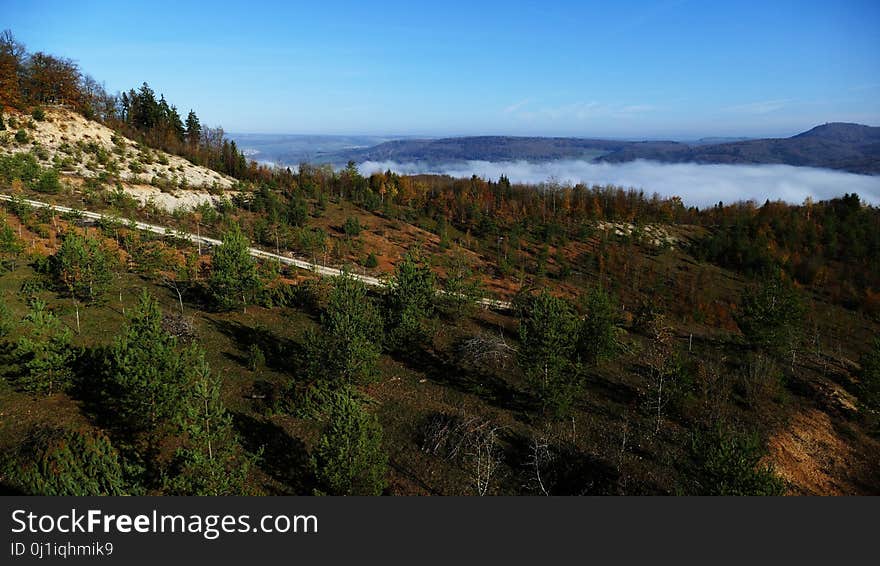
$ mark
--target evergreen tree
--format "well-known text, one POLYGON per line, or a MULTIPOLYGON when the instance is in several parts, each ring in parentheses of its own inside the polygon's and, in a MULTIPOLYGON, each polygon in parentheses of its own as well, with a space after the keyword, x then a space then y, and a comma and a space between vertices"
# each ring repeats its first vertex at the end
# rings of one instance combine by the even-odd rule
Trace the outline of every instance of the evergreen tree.
POLYGON ((198 118, 195 112, 191 109, 187 116, 185 124, 185 138, 188 144, 192 147, 196 147, 200 144, 202 129, 198 118))
POLYGON ((722 426, 718 425, 706 431, 695 431, 692 436, 690 450, 693 462, 687 472, 689 483, 686 487, 686 493, 693 495, 745 496, 762 496, 783 495, 785 491, 785 484, 774 472, 772 466, 760 463, 765 452, 757 435, 738 433, 722 426))
POLYGON ((323 387, 330 386, 331 390, 318 392, 322 394, 370 380, 375 375, 375 366, 381 352, 382 320, 368 294, 365 284, 344 272, 341 276, 334 278, 326 309, 322 312, 320 333, 309 337, 308 344, 310 377, 323 387))
POLYGON ((804 308, 796 291, 777 278, 768 278, 764 283, 750 288, 743 294, 742 303, 735 316, 736 321, 746 338, 752 345, 779 352, 788 347, 793 347, 801 331, 804 308))
POLYGON ((430 269, 416 253, 408 252, 397 265, 393 276, 389 282, 385 297, 385 313, 387 318, 390 342, 396 347, 405 347, 415 344, 424 338, 423 321, 433 314, 435 293, 435 278, 430 269))
POLYGON ((162 314, 155 299, 144 291, 139 298, 137 307, 130 312, 121 334, 109 349, 104 362, 104 370, 108 385, 107 402, 114 409, 113 416, 123 426, 133 432, 156 430, 162 424, 173 420, 180 415, 182 394, 191 383, 199 367, 200 353, 195 346, 179 349, 176 339, 162 328, 162 314))
POLYGON ((171 493, 185 495, 204 495, 219 496, 246 495, 246 483, 253 460, 244 453, 233 427, 232 418, 224 406, 220 396, 221 379, 212 375, 204 360, 199 359, 196 379, 190 386, 185 400, 181 428, 186 444, 177 450, 173 464, 176 473, 170 482, 171 493))
POLYGON ((356 399, 347 392, 336 396, 329 418, 312 457, 312 464, 319 487, 319 493, 333 495, 380 495, 386 484, 387 456, 382 448, 382 429, 376 417, 364 410, 356 399))
POLYGON ((72 230, 65 233, 60 247, 52 259, 50 266, 56 278, 75 299, 90 302, 98 300, 106 290, 112 280, 116 259, 103 247, 98 239, 72 230))
POLYGON ((73 377, 71 365, 75 357, 70 331, 62 327, 56 316, 46 308, 46 303, 36 298, 31 303, 30 309, 25 318, 24 322, 27 328, 26 333, 19 339, 15 352, 21 374, 18 381, 26 391, 50 394, 67 389, 71 384, 73 377))
POLYGON ((861 358, 860 387, 860 400, 869 408, 875 411, 880 411, 880 338, 875 338, 872 345, 872 349, 861 358))
POLYGON ((222 244, 215 249, 212 256, 211 271, 208 282, 209 289, 217 305, 222 309, 229 310, 239 307, 245 307, 261 287, 256 265, 249 252, 249 242, 236 224, 223 235, 222 244))
POLYGON ((584 361, 595 364, 613 355, 617 348, 617 307, 611 296, 602 287, 595 287, 588 293, 585 303, 587 313, 580 326, 578 351, 584 361))
POLYGON ((32 430, 27 436, 27 441, 6 456, 3 468, 4 479, 17 489, 29 495, 50 496, 77 496, 126 495, 132 493, 132 487, 127 484, 119 455, 105 435, 77 430, 65 430, 45 427, 32 430))
POLYGON ((545 409, 559 416, 566 415, 582 385, 579 367, 573 361, 576 352, 578 320, 567 302, 543 291, 538 294, 527 298, 519 318, 519 331, 521 343, 519 354, 519 364, 532 388, 545 409))
POLYGON ((24 250, 24 245, 4 218, 0 223, 0 271, 8 269, 15 270, 16 261, 19 256, 24 250))

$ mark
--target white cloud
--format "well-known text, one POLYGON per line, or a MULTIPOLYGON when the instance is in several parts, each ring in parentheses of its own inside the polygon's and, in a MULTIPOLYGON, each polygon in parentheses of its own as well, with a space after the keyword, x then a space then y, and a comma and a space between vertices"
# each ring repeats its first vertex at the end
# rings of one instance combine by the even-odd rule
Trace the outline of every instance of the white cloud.
POLYGON ((363 162, 358 169, 364 174, 390 169, 403 174, 424 173, 439 173, 459 177, 469 177, 474 174, 489 179, 496 179, 503 174, 508 176, 512 182, 541 183, 552 179, 563 184, 575 184, 580 182, 590 185, 613 185, 644 190, 648 194, 658 193, 663 196, 680 196, 687 205, 711 206, 720 201, 728 203, 744 200, 754 200, 762 203, 767 199, 800 204, 807 196, 817 200, 825 200, 854 192, 871 204, 880 205, 880 176, 869 176, 824 169, 783 165, 734 165, 666 164, 641 160, 620 164, 591 162, 580 160, 558 160, 536 163, 524 161, 506 162, 468 161, 435 166, 416 163, 374 162, 363 162))

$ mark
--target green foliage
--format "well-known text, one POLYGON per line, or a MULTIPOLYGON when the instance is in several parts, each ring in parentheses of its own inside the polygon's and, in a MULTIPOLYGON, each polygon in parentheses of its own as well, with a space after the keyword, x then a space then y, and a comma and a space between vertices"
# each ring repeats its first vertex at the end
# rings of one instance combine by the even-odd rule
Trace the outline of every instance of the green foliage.
POLYGON ((433 315, 435 292, 435 277, 422 258, 414 252, 408 252, 397 265, 393 276, 389 282, 385 296, 385 311, 390 342, 395 347, 406 347, 414 345, 424 339, 423 321, 433 315))
POLYGON ((863 356, 860 361, 861 365, 859 394, 861 402, 874 411, 880 411, 880 338, 875 338, 872 345, 872 349, 863 356))
POLYGON ((691 495, 753 496, 784 495, 786 485, 774 472, 771 466, 759 462, 765 453, 757 434, 742 434, 719 425, 708 430, 694 432, 691 439, 690 451, 693 462, 688 474, 689 483, 686 488, 686 492, 691 495))
POLYGON ((27 435, 28 440, 5 458, 3 475, 11 485, 29 495, 54 496, 75 496, 124 495, 130 494, 132 490, 126 483, 120 458, 106 436, 85 431, 50 428, 37 428, 27 435))
POLYGON ((17 236, 15 232, 7 222, 5 218, 0 219, 0 272, 9 269, 15 269, 15 262, 18 257, 24 250, 24 244, 17 236))
POLYGON ((479 276, 464 259, 461 254, 456 254, 451 260, 447 268, 447 275, 443 290, 443 302, 450 314, 461 315, 470 307, 474 306, 483 295, 482 285, 479 276))
POLYGON ((20 373, 16 381, 25 391, 50 394, 67 389, 72 384, 73 374, 70 366, 75 357, 75 353, 71 343, 71 332, 63 327, 57 317, 47 309, 45 303, 37 299, 32 301, 30 308, 23 322, 25 329, 15 348, 15 355, 20 373))
POLYGON ((9 183, 16 179, 20 180, 26 185, 30 185, 39 178, 42 170, 35 156, 29 152, 21 152, 8 155, 0 155, 0 177, 4 182, 9 183))
POLYGON ((18 143, 22 144, 27 142, 28 140, 28 136, 25 130, 21 129, 19 129, 16 133, 14 137, 15 141, 18 143))
POLYGON ((125 326, 105 355, 104 373, 108 387, 107 402, 113 409, 113 417, 124 427, 131 431, 153 430, 179 416, 181 409, 181 392, 190 385, 200 366, 201 352, 194 346, 179 350, 177 340, 162 329, 162 314, 155 299, 144 291, 140 297, 136 308, 129 312, 125 326))
POLYGON ((360 233, 362 229, 359 220, 355 217, 348 217, 345 221, 343 226, 343 230, 346 235, 350 237, 357 237, 360 233))
POLYGON ((37 121, 43 121, 45 118, 45 114, 44 110, 40 107, 36 107, 31 111, 31 116, 37 121))
POLYGON ((613 356, 617 350, 618 346, 617 338, 618 308, 612 296, 601 287, 596 286, 588 293, 585 301, 586 315, 581 324, 579 335, 579 351, 585 361, 594 364, 598 363, 613 356))
POLYGON ((740 307, 735 315, 736 321, 746 338, 752 345, 775 351, 781 351, 794 345, 799 336, 804 313, 804 308, 796 291, 778 279, 772 278, 759 285, 747 289, 743 296, 740 307))
POLYGON ((254 260, 249 253, 249 242, 236 224, 223 235, 222 244, 215 249, 212 256, 211 272, 208 281, 208 288, 216 303, 221 309, 228 310, 246 306, 254 297, 261 287, 261 283, 254 260))
POLYGON ((101 243, 98 239, 72 230, 65 233, 60 247, 50 262, 50 270, 60 284, 76 299, 91 302, 97 301, 106 291, 112 279, 117 260, 101 243))
POLYGON ((249 472, 254 462, 242 450, 233 426, 232 417, 223 405, 220 395, 221 380, 212 374, 203 360, 198 360, 197 378, 186 391, 181 424, 181 431, 186 442, 177 450, 172 466, 174 473, 168 486, 171 493, 180 495, 215 496, 247 495, 247 481, 249 472))
POLYGON ((373 269, 378 267, 379 262, 375 252, 370 252, 364 262, 364 266, 369 269, 373 269))
POLYGON ((520 306, 519 329, 521 344, 519 352, 519 364, 536 396, 546 410, 557 416, 564 416, 569 412, 576 396, 582 388, 581 370, 574 361, 576 353, 578 320, 567 301, 543 292, 527 297, 520 306))
POLYGON ((364 410, 356 399, 349 394, 343 393, 335 397, 327 423, 318 442, 312 457, 312 463, 321 494, 334 495, 380 495, 386 484, 385 478, 388 458, 382 448, 382 428, 375 416, 364 410))
POLYGON ((57 170, 53 168, 47 168, 40 176, 38 181, 34 187, 34 190, 42 193, 51 194, 57 194, 61 189, 61 185, 59 179, 59 175, 57 170))
POLYGON ((261 369, 265 366, 265 356, 261 348, 255 343, 249 347, 247 358, 247 364, 249 369, 255 372, 261 369))
POLYGON ((306 202, 300 195, 295 195, 289 200, 286 215, 287 222, 290 226, 301 227, 305 225, 308 219, 308 207, 306 202))
POLYGON ((329 386, 331 391, 353 384, 364 383, 374 378, 376 363, 381 352, 382 320, 364 284, 345 273, 334 279, 327 306, 321 316, 321 332, 307 337, 308 369, 310 379, 320 387, 329 386))

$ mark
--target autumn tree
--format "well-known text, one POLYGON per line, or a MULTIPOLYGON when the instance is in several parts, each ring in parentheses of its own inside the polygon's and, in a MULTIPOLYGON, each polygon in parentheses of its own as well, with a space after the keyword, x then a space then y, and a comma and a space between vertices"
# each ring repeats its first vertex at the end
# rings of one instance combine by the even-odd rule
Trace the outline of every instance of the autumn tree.
POLYGON ((261 283, 255 262, 249 251, 249 242, 238 226, 234 224, 224 235, 221 245, 216 248, 212 254, 211 271, 208 281, 208 288, 216 303, 221 309, 228 310, 240 307, 245 308, 248 302, 252 300, 261 287, 261 283))

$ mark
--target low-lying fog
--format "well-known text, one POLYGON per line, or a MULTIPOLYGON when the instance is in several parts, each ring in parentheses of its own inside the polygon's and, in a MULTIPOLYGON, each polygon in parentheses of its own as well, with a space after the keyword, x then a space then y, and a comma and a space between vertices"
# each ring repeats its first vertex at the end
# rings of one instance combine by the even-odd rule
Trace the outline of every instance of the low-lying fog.
POLYGON ((648 194, 658 193, 662 196, 680 196, 686 205, 711 206, 721 201, 728 203, 743 200, 754 200, 761 203, 768 199, 800 204, 808 196, 816 200, 825 200, 853 192, 858 193, 863 201, 880 206, 880 176, 869 176, 831 170, 783 165, 744 165, 668 164, 646 161, 637 161, 617 164, 607 163, 593 163, 581 160, 560 160, 548 162, 534 163, 524 161, 508 162, 468 161, 439 166, 429 166, 417 163, 375 162, 368 161, 359 165, 360 172, 365 175, 389 169, 402 174, 437 173, 458 177, 478 176, 494 180, 503 174, 513 182, 538 183, 553 181, 562 184, 613 185, 644 190, 648 194))

